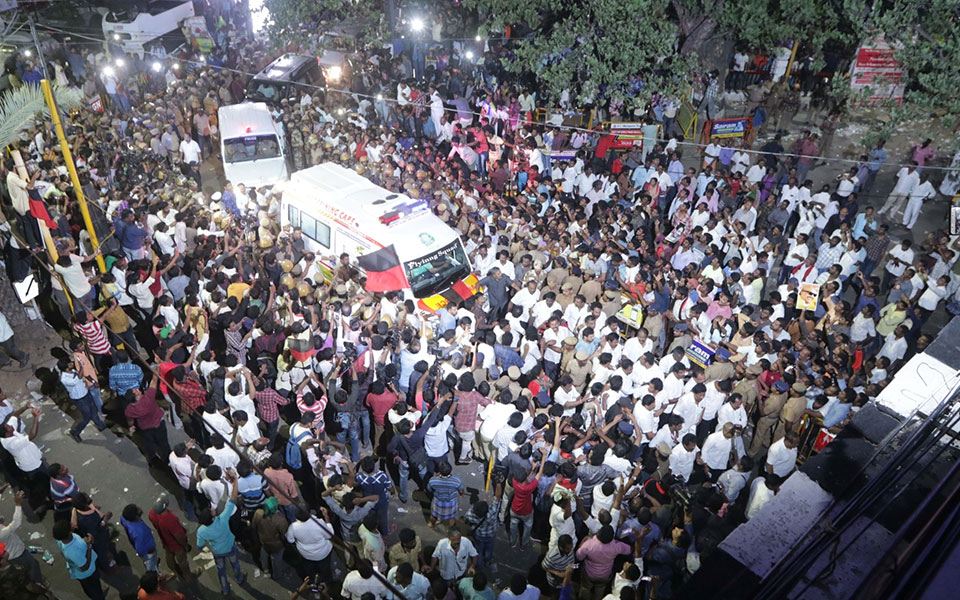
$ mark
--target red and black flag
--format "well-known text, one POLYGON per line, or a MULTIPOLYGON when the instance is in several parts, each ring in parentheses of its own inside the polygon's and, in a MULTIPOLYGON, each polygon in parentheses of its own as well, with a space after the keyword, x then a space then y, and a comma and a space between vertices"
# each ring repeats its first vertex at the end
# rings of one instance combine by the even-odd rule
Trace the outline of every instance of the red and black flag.
POLYGON ((303 364, 308 364, 314 355, 314 348, 312 339, 308 338, 302 338, 290 337, 287 342, 287 347, 294 359, 303 364))
POLYGON ((372 292, 399 291, 409 286, 393 244, 358 257, 358 263, 364 270, 366 274, 365 290, 372 292))

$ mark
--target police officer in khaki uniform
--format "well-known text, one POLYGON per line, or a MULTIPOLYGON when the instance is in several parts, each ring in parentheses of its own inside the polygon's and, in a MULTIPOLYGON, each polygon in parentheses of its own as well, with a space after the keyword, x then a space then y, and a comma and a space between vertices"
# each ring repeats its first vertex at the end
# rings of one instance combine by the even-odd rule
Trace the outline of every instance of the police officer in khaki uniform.
POLYGON ((733 392, 738 393, 742 396, 745 410, 748 416, 751 415, 754 406, 759 394, 757 379, 762 373, 762 368, 758 363, 747 368, 743 379, 739 380, 734 387, 733 392))
POLYGON ((759 406, 759 416, 748 453, 754 457, 766 452, 773 440, 772 435, 778 423, 781 411, 786 403, 788 386, 785 381, 776 381, 768 397, 759 406))
POLYGON ((576 296, 574 290, 573 284, 569 282, 565 282, 560 287, 560 292, 557 296, 556 301, 564 312, 567 308, 571 303, 572 304, 576 296))
POLYGON ((780 413, 780 418, 774 436, 774 441, 778 440, 784 436, 786 432, 795 430, 806 408, 807 402, 805 395, 807 388, 805 384, 797 382, 792 385, 787 399, 780 413))
POLYGON ((573 381, 574 386, 582 396, 586 390, 586 381, 588 376, 592 371, 592 365, 586 350, 576 350, 573 356, 564 363, 562 367, 562 373, 570 376, 573 381))
POLYGON ((588 270, 584 272, 584 282, 579 289, 579 293, 584 296, 588 305, 596 301, 600 296, 603 291, 602 284, 598 279, 598 273, 588 270))
POLYGON ((737 362, 742 361, 745 357, 741 354, 730 355, 729 351, 725 348, 720 348, 715 354, 711 363, 705 370, 705 380, 706 382, 728 379, 732 379, 736 373, 736 369, 733 362, 737 362))

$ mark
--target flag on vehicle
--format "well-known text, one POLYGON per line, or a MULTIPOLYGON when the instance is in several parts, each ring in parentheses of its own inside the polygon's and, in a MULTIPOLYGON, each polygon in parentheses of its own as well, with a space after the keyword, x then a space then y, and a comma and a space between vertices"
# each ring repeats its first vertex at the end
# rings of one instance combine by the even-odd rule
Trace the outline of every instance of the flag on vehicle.
POLYGON ((365 290, 372 292, 384 292, 401 290, 409 286, 393 244, 358 257, 359 266, 364 269, 366 276, 365 290))

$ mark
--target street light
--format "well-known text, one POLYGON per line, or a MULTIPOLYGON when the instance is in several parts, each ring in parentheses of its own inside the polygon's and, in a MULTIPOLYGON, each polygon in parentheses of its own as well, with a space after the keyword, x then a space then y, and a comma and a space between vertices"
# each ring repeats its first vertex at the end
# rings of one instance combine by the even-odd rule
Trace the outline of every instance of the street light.
POLYGON ((411 27, 412 31, 417 32, 421 32, 424 28, 424 23, 422 19, 418 18, 414 18, 411 22, 411 27))
POLYGON ((28 49, 27 49, 23 51, 24 56, 29 58, 30 56, 31 58, 32 52, 28 49))
POLYGON ((158 73, 162 70, 162 66, 160 62, 153 62, 152 67, 153 71, 158 72, 158 73))
POLYGON ((475 37, 475 41, 479 42, 482 41, 482 37, 479 34, 475 37))

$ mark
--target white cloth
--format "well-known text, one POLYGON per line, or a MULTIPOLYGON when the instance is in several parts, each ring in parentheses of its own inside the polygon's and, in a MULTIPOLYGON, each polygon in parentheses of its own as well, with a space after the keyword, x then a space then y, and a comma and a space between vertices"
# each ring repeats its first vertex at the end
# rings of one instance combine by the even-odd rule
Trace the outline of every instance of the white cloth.
POLYGON ((767 487, 764 478, 758 477, 751 485, 749 497, 745 513, 745 515, 748 520, 752 518, 775 496, 774 492, 767 487))
POLYGON ((781 477, 785 477, 793 471, 796 465, 797 453, 797 448, 790 449, 785 446, 784 437, 770 445, 767 457, 767 463, 772 467, 773 473, 781 477))

